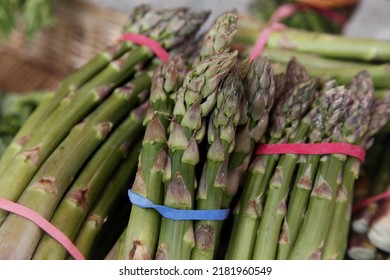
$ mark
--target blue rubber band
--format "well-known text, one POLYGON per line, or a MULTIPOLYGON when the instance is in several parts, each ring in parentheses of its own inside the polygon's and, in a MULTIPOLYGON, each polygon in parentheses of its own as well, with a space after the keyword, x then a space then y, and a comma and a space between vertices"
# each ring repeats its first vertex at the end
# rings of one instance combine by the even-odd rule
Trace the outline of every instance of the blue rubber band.
POLYGON ((153 202, 142 196, 134 192, 129 189, 128 194, 130 201, 135 205, 142 208, 150 208, 154 209, 160 213, 163 217, 174 220, 224 220, 228 217, 230 209, 201 210, 185 210, 172 208, 167 206, 159 205, 154 204, 153 202))

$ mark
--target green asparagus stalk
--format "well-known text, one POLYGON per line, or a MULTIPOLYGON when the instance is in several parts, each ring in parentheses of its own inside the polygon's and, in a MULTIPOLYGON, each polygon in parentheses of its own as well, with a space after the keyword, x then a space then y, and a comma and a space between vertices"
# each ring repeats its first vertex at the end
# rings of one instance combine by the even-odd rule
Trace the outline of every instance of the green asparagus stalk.
MULTIPOLYGON (((181 209, 193 209, 194 205, 195 173, 195 167, 199 161, 198 143, 202 142, 205 132, 205 119, 215 106, 219 84, 226 76, 234 63, 235 63, 237 52, 231 53, 221 53, 213 56, 194 67, 187 75, 182 86, 177 93, 177 98, 173 112, 175 118, 171 123, 171 131, 167 142, 169 151, 170 164, 169 169, 169 183, 165 191, 165 195, 164 204, 169 207, 181 209)), ((189 259, 193 247, 195 242, 192 221, 177 221, 164 218, 162 220, 157 252, 156 259, 189 259)))
MULTIPOLYGON (((294 182, 291 188, 291 193, 289 198, 288 209, 281 231, 277 252, 277 259, 286 259, 291 248, 294 244, 302 224, 307 204, 313 187, 313 183, 315 179, 317 169, 321 156, 319 155, 310 155, 306 156, 302 155, 299 158, 299 164, 297 174, 294 182)), ((351 99, 350 92, 346 91, 341 87, 335 86, 332 80, 322 89, 317 106, 322 113, 312 120, 313 125, 308 136, 309 143, 320 143, 329 142, 331 134, 332 136, 335 128, 344 117, 346 109, 350 105, 351 99)))
MULTIPOLYGON (((287 199, 294 176, 296 167, 299 159, 299 155, 287 154, 281 156, 269 184, 267 195, 264 205, 260 222, 257 232, 257 236, 253 255, 253 259, 275 259, 278 245, 278 241, 283 221, 287 213, 287 199)), ((303 118, 295 134, 290 137, 289 143, 299 143, 306 142, 308 137, 309 143, 315 143, 319 142, 324 134, 330 135, 330 130, 339 123, 339 118, 344 114, 343 109, 345 105, 345 100, 348 99, 341 91, 333 89, 323 92, 313 106, 312 110, 303 118)), ((289 223, 285 222, 283 229, 285 230, 282 239, 288 244, 288 233, 289 223)))
POLYGON ((387 64, 380 65, 372 65, 365 68, 357 66, 358 67, 352 67, 346 66, 342 67, 328 68, 325 69, 312 66, 306 66, 308 73, 313 77, 319 77, 323 80, 335 79, 339 84, 348 84, 351 79, 360 71, 367 69, 372 77, 376 88, 381 89, 389 88, 390 84, 387 79, 389 73, 387 64))
POLYGON ((274 102, 275 86, 273 70, 269 61, 266 57, 260 56, 252 61, 247 76, 246 74, 245 83, 246 87, 241 106, 242 110, 240 124, 237 129, 234 149, 229 157, 228 168, 228 177, 222 204, 222 208, 228 208, 237 192, 244 173, 248 167, 249 161, 255 146, 261 140, 269 122, 269 114, 274 102))
MULTIPOLYGON (((297 51, 312 53, 335 58, 348 59, 354 59, 364 61, 388 61, 390 58, 390 41, 350 37, 339 35, 333 35, 329 34, 305 31, 291 28, 288 28, 281 31, 277 31, 272 33, 267 42, 267 46, 277 48, 284 48, 297 51)), ((261 23, 251 18, 242 16, 239 20, 238 31, 234 41, 241 43, 254 44, 262 28, 261 23)))
MULTIPOLYGON (((142 147, 136 178, 132 187, 133 191, 147 198, 157 204, 162 204, 163 190, 162 177, 168 157, 166 147, 167 129, 172 112, 176 92, 181 85, 187 70, 184 60, 180 57, 172 57, 154 72, 150 101, 152 108, 154 112, 152 120, 147 125, 142 147)), ((132 204, 132 209, 130 215, 123 247, 122 252, 121 259, 153 259, 156 251, 161 218, 157 212, 152 209, 144 209, 132 204)))
MULTIPOLYGON (((338 187, 341 183, 341 179, 343 167, 347 158, 345 155, 337 154, 333 155, 326 155, 321 158, 320 163, 308 206, 303 223, 295 244, 292 247, 288 259, 321 259, 326 238, 330 229, 337 198, 338 191, 338 187)), ((345 119, 331 137, 331 142, 339 142, 354 143, 359 140, 367 126, 361 126, 369 115, 369 103, 364 98, 360 98, 353 96, 353 102, 348 109, 345 119)))
MULTIPOLYGON (((243 85, 241 79, 238 74, 234 72, 228 76, 221 86, 217 99, 217 104, 213 111, 209 121, 208 138, 209 147, 207 153, 207 158, 197 191, 196 199, 197 201, 196 209, 220 209, 222 206, 223 191, 226 184, 227 165, 231 151, 233 150, 235 137, 235 130, 240 118, 240 102, 243 92, 243 85)), ((200 220, 195 222, 195 246, 191 253, 191 259, 213 260, 216 249, 219 243, 218 238, 219 232, 222 225, 221 221, 200 220)))
MULTIPOLYGON (((361 142, 363 146, 367 149, 372 145, 373 140, 373 136, 387 123, 390 116, 390 111, 389 107, 390 103, 390 94, 386 94, 380 99, 375 99, 370 114, 370 119, 368 127, 368 130, 364 136, 363 140, 361 142)), ((353 191, 353 186, 356 179, 359 174, 356 166, 354 169, 346 165, 346 169, 344 178, 343 183, 347 190, 351 190, 350 193, 354 192, 353 191)), ((353 201, 352 196, 349 195, 347 205, 347 214, 344 218, 342 222, 343 226, 341 230, 341 240, 346 240, 348 237, 351 214, 350 212, 352 207, 353 201)), ((346 241, 340 245, 340 255, 345 255, 346 249, 346 241)), ((357 166, 357 163, 354 164, 357 166)))
MULTIPOLYGON (((261 215, 268 185, 279 157, 274 155, 259 155, 255 156, 249 169, 240 200, 240 211, 234 223, 227 252, 226 259, 251 259, 253 255, 256 233, 261 215)), ((296 85, 294 90, 283 96, 275 106, 275 110, 271 118, 271 122, 269 130, 269 143, 286 143, 290 135, 294 134, 302 118, 307 112, 312 102, 317 85, 317 80, 313 79, 296 85)))
MULTIPOLYGON (((389 159, 388 155, 390 147, 386 144, 388 140, 387 133, 375 136, 375 145, 371 147, 367 155, 365 163, 366 169, 369 167, 373 170, 368 175, 374 177, 373 182, 368 193, 366 193, 364 197, 377 195, 385 191, 389 181, 388 174, 389 159), (374 159, 379 163, 375 164, 374 159), (374 173, 373 165, 376 171, 374 173), (381 161, 377 159, 381 157, 381 161)), ((367 138, 370 138, 374 134, 382 127, 383 123, 388 118, 389 108, 388 110, 389 98, 389 94, 384 91, 381 95, 375 94, 376 98, 372 112, 370 127, 372 131, 367 134, 367 138)), ((377 211, 378 206, 377 202, 369 205, 354 217, 351 226, 353 230, 359 233, 367 233, 369 229, 372 219, 377 211)), ((373 139, 370 139, 369 145, 371 145, 373 139)))
MULTIPOLYGON (((96 76, 79 92, 64 99, 55 111, 41 124, 39 128, 24 146, 22 151, 12 160, 6 169, 7 175, 0 178, 0 196, 10 200, 15 201, 20 195, 25 186, 42 163, 68 132, 70 128, 82 118, 95 106, 100 102, 115 85, 122 84, 134 73, 136 64, 149 60, 153 56, 152 52, 147 48, 142 46, 135 48, 117 60, 110 63, 103 72, 96 76), (100 85, 108 85, 109 89, 100 95, 89 89, 100 85), (48 133, 48 127, 52 128, 48 133)), ((160 17, 166 21, 161 22, 151 31, 151 35, 165 47, 169 49, 175 46, 189 36, 193 34, 204 20, 207 15, 205 12, 196 12, 192 13, 185 11, 179 10, 173 18, 168 18, 160 17)), ((138 22, 142 28, 147 28, 149 18, 147 13, 145 20, 138 22)), ((0 222, 4 217, 5 213, 1 210, 0 215, 0 222)), ((172 15, 171 10, 166 10, 167 15, 172 15)), ((165 10, 161 10, 163 15, 165 10)))
MULTIPOLYGON (((50 156, 39 169, 25 189, 18 202, 18 203, 36 211, 48 220, 53 213, 59 201, 76 174, 84 163, 94 151, 104 140, 113 126, 121 120, 134 105, 134 99, 131 95, 136 96, 150 86, 150 76, 146 74, 138 77, 129 86, 128 90, 120 88, 90 116, 86 122, 75 126, 71 132, 54 152, 50 156)), ((17 258, 21 259, 30 258, 42 233, 40 229, 33 223, 15 215, 10 214, 4 223, 0 228, 0 236, 2 236, 0 246, 2 248, 0 258, 17 258), (13 230, 17 228, 18 235, 12 234, 13 230), (17 246, 17 250, 13 247, 17 246)), ((147 108, 143 104, 138 111, 139 120, 142 122, 143 112, 147 108)))
MULTIPOLYGON (((348 237, 340 228, 346 227, 346 224, 350 225, 351 217, 351 211, 354 189, 354 185, 359 175, 360 167, 360 163, 358 159, 350 157, 346 161, 343 172, 343 181, 341 185, 339 185, 337 192, 335 210, 332 220, 332 226, 329 231, 324 247, 322 258, 327 259, 344 259, 345 251, 342 252, 341 249, 346 250, 348 237)), ((362 145, 367 133, 371 132, 370 123, 371 113, 374 102, 374 86, 371 77, 367 71, 362 71, 355 76, 350 85, 350 88, 353 94, 359 98, 361 103, 366 106, 366 115, 363 115, 360 124, 360 134, 355 142, 358 145, 362 145)))
MULTIPOLYGON (((138 112, 132 112, 115 130, 89 161, 85 167, 67 192, 55 211, 53 216, 49 222, 55 226, 63 232, 69 238, 73 240, 89 210, 107 182, 109 178, 119 163, 126 155, 134 144, 134 140, 140 135, 143 130, 142 126, 139 120, 138 112)), ((33 259, 65 259, 67 252, 58 242, 47 234, 44 234, 38 244, 33 255, 33 259)))
POLYGON ((389 88, 390 84, 387 78, 389 75, 389 67, 388 63, 377 64, 359 63, 358 62, 342 61, 335 59, 327 58, 311 54, 296 52, 289 50, 268 48, 263 52, 269 57, 272 62, 286 64, 292 57, 296 57, 306 68, 309 74, 314 77, 321 77, 325 80, 330 79, 334 79, 341 84, 348 84, 358 72, 365 70, 369 72, 372 77, 374 84, 376 88, 389 88))
MULTIPOLYGON (((81 226, 74 241, 75 245, 86 258, 89 258, 96 240, 104 224, 110 217, 110 211, 122 193, 127 187, 129 183, 134 176, 138 162, 138 158, 141 148, 141 143, 138 143, 132 147, 130 152, 126 159, 119 166, 108 183, 102 194, 100 194, 81 226)), ((123 242, 125 237, 123 236, 123 242)))

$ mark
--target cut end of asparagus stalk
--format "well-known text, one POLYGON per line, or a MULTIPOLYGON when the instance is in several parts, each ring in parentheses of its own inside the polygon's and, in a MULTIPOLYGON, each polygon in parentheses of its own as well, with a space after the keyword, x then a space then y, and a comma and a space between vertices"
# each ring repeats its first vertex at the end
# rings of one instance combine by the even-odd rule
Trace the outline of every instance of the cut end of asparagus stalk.
POLYGON ((129 253, 128 258, 130 260, 151 260, 152 258, 150 254, 145 246, 141 240, 133 240, 133 245, 129 253))

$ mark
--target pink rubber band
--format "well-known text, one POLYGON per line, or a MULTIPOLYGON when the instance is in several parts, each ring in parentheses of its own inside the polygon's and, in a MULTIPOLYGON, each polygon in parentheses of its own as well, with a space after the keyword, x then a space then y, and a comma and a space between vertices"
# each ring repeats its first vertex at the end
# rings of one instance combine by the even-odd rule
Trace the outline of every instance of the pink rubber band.
POLYGON ((56 227, 49 222, 38 213, 24 206, 8 200, 0 197, 0 208, 9 212, 11 212, 27 219, 33 222, 63 246, 75 260, 85 260, 85 257, 83 255, 68 237, 56 227))
POLYGON ((308 9, 315 11, 327 17, 331 20, 342 26, 346 23, 346 18, 342 15, 333 11, 326 9, 322 9, 308 5, 296 4, 285 4, 276 9, 269 22, 267 27, 264 28, 257 39, 252 50, 250 54, 250 59, 252 60, 256 57, 261 54, 265 47, 271 34, 275 31, 281 31, 287 27, 279 22, 282 20, 290 17, 299 11, 303 10, 308 9))
POLYGON ((388 192, 385 192, 376 196, 374 196, 359 202, 355 205, 353 207, 352 212, 355 213, 360 210, 364 208, 373 203, 377 202, 381 200, 390 199, 390 191, 386 191, 388 192))
POLYGON ((156 41, 146 36, 134 33, 125 33, 118 39, 121 41, 128 41, 148 47, 160 60, 164 62, 165 61, 169 58, 169 53, 156 41))
POLYGON ((364 162, 366 153, 364 149, 359 146, 346 143, 336 142, 338 143, 293 143, 271 144, 260 144, 256 151, 256 154, 288 154, 311 155, 336 154, 343 154, 354 157, 358 159, 362 162, 364 162))

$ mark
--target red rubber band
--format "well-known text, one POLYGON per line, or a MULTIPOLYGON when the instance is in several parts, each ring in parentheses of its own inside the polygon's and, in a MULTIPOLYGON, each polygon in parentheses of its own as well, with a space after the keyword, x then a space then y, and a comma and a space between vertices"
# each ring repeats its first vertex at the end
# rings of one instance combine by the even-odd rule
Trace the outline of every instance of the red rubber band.
POLYGON ((128 41, 148 47, 160 60, 164 62, 165 61, 169 58, 169 54, 158 42, 153 39, 143 35, 134 33, 125 33, 118 39, 121 41, 128 41))
POLYGON ((354 157, 358 159, 362 162, 364 162, 366 153, 364 149, 359 146, 346 143, 336 142, 338 143, 294 143, 272 144, 260 144, 256 151, 256 154, 288 154, 311 155, 336 154, 343 154, 354 157))
POLYGON ((381 200, 390 199, 390 191, 386 191, 388 192, 385 192, 376 196, 374 196, 359 202, 353 206, 352 212, 355 213, 360 210, 368 206, 373 203, 377 202, 381 200))
POLYGON ((259 55, 263 51, 270 36, 274 31, 280 31, 287 27, 280 23, 281 20, 288 18, 295 14, 299 11, 303 10, 308 9, 315 11, 327 17, 331 20, 342 26, 346 23, 346 18, 342 15, 338 13, 331 10, 314 7, 310 5, 296 4, 285 4, 276 9, 269 22, 267 27, 263 29, 256 41, 252 50, 250 54, 250 59, 252 60, 259 55))
POLYGON ((11 212, 27 219, 33 222, 63 246, 75 260, 85 260, 84 256, 68 237, 56 227, 49 222, 38 213, 24 206, 8 200, 0 197, 0 208, 9 212, 11 212))

